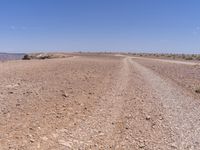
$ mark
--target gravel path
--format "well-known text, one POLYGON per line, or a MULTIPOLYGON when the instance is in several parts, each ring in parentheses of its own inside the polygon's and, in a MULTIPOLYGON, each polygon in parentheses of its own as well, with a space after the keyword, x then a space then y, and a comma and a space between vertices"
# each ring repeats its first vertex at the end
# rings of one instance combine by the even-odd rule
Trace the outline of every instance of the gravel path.
POLYGON ((198 61, 194 62, 190 61, 185 61, 175 60, 161 59, 157 59, 159 58, 155 59, 151 58, 139 57, 131 57, 135 59, 136 59, 151 60, 159 62, 172 63, 177 64, 190 65, 195 66, 195 65, 199 66, 200 64, 200 62, 198 61))
POLYGON ((138 71, 143 77, 147 84, 153 89, 153 93, 151 94, 155 95, 155 99, 163 104, 163 107, 165 111, 164 116, 165 120, 166 118, 169 123, 169 126, 173 135, 173 140, 174 142, 172 147, 179 149, 198 149, 200 146, 200 119, 199 121, 200 113, 200 105, 199 101, 188 96, 180 87, 176 86, 172 83, 166 81, 149 69, 133 61, 132 62, 132 63, 138 71))

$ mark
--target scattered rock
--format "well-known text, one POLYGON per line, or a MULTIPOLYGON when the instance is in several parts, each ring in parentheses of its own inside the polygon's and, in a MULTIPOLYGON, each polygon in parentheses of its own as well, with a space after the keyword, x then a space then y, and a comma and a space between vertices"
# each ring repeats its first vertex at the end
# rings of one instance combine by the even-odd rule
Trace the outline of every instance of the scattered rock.
POLYGON ((155 128, 156 124, 155 122, 152 122, 151 127, 154 128, 155 128))
POLYGON ((25 54, 22 59, 23 60, 39 59, 49 59, 58 58, 62 58, 73 57, 67 54, 55 53, 32 53, 30 54, 25 54))
POLYGON ((25 60, 38 59, 50 59, 51 58, 49 54, 45 53, 36 53, 34 54, 29 54, 23 55, 25 56, 21 59, 25 60))
POLYGON ((70 96, 66 93, 63 93, 62 96, 67 98, 68 97, 70 96))
POLYGON ((199 88, 194 91, 199 94, 200 94, 200 88, 199 88))
POLYGON ((175 143, 173 143, 169 146, 171 146, 171 148, 176 149, 178 148, 175 143))
POLYGON ((139 144, 139 148, 143 148, 147 145, 145 145, 145 141, 140 141, 139 144))
POLYGON ((162 115, 160 115, 159 118, 161 120, 163 120, 164 119, 162 115))
POLYGON ((17 102, 16 107, 20 106, 19 102, 18 104, 17 102))
POLYGON ((150 120, 151 118, 148 114, 146 117, 146 120, 150 120))
POLYGON ((30 139, 30 142, 33 143, 36 141, 34 139, 30 139))
POLYGON ((38 59, 49 59, 50 57, 50 55, 46 53, 42 53, 38 55, 35 57, 38 59))
POLYGON ((17 84, 10 85, 6 85, 6 88, 15 88, 21 85, 19 84, 21 83, 17 83, 17 84))
POLYGON ((32 126, 31 128, 30 126, 29 130, 33 130, 32 126))

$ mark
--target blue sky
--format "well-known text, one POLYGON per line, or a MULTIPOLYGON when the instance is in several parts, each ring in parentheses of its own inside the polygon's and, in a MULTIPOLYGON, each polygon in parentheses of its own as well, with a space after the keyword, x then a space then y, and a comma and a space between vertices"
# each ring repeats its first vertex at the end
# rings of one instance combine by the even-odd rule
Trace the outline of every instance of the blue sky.
POLYGON ((23 52, 46 51, 118 51, 128 51, 132 52, 136 51, 147 52, 159 52, 190 53, 200 53, 200 0, 0 0, 0 52, 23 52))

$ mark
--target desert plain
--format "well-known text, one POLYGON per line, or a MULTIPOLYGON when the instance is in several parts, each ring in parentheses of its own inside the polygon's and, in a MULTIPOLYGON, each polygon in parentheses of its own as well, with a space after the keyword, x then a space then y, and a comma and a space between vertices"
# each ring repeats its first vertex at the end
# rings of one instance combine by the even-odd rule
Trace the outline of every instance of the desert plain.
POLYGON ((150 150, 191 150, 200 148, 200 62, 166 60, 115 54, 89 54, 70 54, 70 57, 39 60, 17 60, 0 62, 0 150, 66 150, 70 149, 85 150, 89 149, 100 150, 135 150, 139 149, 150 150))

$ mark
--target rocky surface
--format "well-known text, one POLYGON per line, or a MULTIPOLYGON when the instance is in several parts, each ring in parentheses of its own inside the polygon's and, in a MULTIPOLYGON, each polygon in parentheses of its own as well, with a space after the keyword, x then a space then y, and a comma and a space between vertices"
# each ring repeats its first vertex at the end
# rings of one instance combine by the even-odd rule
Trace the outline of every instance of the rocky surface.
POLYGON ((0 149, 5 150, 10 149, 31 150, 40 149, 44 150, 89 149, 122 149, 126 150, 141 149, 150 150, 161 149, 165 150, 178 149, 198 149, 200 146, 200 134, 199 130, 200 120, 200 99, 191 89, 178 82, 184 82, 188 78, 183 78, 179 79, 178 75, 174 75, 170 76, 170 73, 162 73, 160 70, 171 72, 177 65, 177 70, 181 70, 182 76, 188 76, 188 72, 193 72, 194 75, 190 79, 192 83, 199 82, 198 72, 194 72, 185 64, 171 64, 166 62, 160 65, 152 60, 140 60, 126 56, 114 56, 83 55, 60 59, 55 59, 15 61, 0 63, 0 149), (156 70, 152 68, 152 65, 156 66, 156 70))
POLYGON ((21 59, 25 60, 38 59, 42 60, 40 59, 49 59, 62 58, 66 58, 71 57, 73 56, 68 53, 31 53, 29 54, 25 54, 23 58, 21 59))

